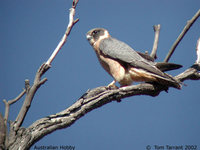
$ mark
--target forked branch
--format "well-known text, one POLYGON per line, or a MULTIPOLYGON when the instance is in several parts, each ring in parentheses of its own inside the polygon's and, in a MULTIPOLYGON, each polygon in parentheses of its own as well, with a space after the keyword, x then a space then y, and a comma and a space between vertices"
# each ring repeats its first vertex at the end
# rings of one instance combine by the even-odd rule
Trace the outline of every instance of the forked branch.
POLYGON ((67 38, 71 31, 73 26, 77 23, 79 19, 74 20, 75 11, 76 5, 77 7, 78 0, 73 0, 72 7, 71 9, 70 7, 69 19, 69 23, 66 30, 64 35, 54 51, 46 63, 42 64, 38 70, 35 76, 34 82, 32 86, 29 85, 29 81, 27 79, 26 81, 25 88, 29 90, 26 90, 26 97, 24 102, 16 119, 14 123, 12 124, 14 128, 14 130, 18 130, 21 125, 23 122, 27 112, 28 112, 29 109, 34 96, 37 91, 39 87, 47 81, 47 78, 41 79, 41 78, 44 74, 51 66, 52 61, 53 61, 57 54, 66 42, 67 38))
POLYGON ((10 105, 14 104, 16 102, 20 99, 22 98, 22 97, 26 92, 25 88, 17 97, 11 100, 7 101, 4 99, 3 101, 5 105, 5 109, 4 120, 5 124, 7 124, 9 113, 9 109, 10 105))

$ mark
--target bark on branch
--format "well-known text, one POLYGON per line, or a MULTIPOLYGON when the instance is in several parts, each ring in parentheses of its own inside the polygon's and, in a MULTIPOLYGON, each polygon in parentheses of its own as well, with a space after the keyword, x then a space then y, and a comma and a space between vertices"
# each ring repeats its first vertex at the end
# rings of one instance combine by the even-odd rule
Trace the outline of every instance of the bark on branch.
MULTIPOLYGON (((88 91, 84 94, 72 105, 68 108, 54 115, 49 116, 36 121, 30 126, 27 129, 21 128, 17 133, 15 141, 10 147, 12 149, 18 149, 16 148, 26 149, 30 148, 35 142, 39 140, 43 137, 52 132, 58 129, 65 128, 69 127, 79 119, 89 112, 104 105, 113 101, 119 102, 121 99, 132 96, 140 95, 157 96, 163 91, 167 91, 169 89, 161 85, 148 83, 143 83, 141 84, 124 87, 117 89, 111 89, 106 86, 102 87, 98 87, 88 91)), ((176 79, 181 81, 188 80, 200 80, 200 63, 196 63, 188 69, 176 76, 175 77, 176 79)), ((198 61, 198 54, 197 59, 198 61)))
MULTIPOLYGON (((160 92, 165 91, 167 91, 167 88, 163 87, 164 86, 153 84, 147 83, 143 83, 141 84, 124 87, 122 87, 118 89, 109 89, 106 87, 98 87, 94 89, 88 91, 79 98, 73 105, 66 109, 54 115, 51 115, 47 117, 41 119, 37 121, 23 131, 23 135, 22 133, 21 138, 15 140, 18 140, 14 143, 20 143, 21 147, 21 148, 25 148, 28 144, 29 146, 33 145, 33 144, 44 136, 58 129, 65 128, 70 126, 76 121, 83 116, 89 112, 95 109, 113 101, 117 101, 124 98, 132 96, 140 95, 144 95, 153 96, 153 97, 158 96, 160 92)), ((182 73, 176 76, 177 79, 181 81, 188 80, 195 80, 200 79, 200 75, 199 73, 200 69, 200 65, 196 63, 196 67, 192 67, 188 69, 182 73)), ((13 144, 11 148, 17 148, 13 144)))
POLYGON ((21 99, 21 98, 26 92, 25 88, 17 97, 11 100, 7 101, 4 99, 3 101, 5 105, 5 109, 4 120, 5 124, 7 124, 9 113, 9 109, 10 105, 14 104, 16 102, 20 99, 21 99))
POLYGON ((6 126, 4 120, 4 119, 1 113, 0 114, 0 150, 4 149, 3 150, 5 149, 5 143, 6 139, 5 141, 6 137, 6 126))

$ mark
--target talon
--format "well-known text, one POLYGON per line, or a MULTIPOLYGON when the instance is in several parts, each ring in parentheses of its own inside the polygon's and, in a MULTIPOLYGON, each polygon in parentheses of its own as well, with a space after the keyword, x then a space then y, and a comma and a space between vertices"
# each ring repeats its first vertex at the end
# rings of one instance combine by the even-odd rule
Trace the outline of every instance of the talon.
POLYGON ((119 88, 115 85, 116 81, 114 80, 107 86, 109 89, 114 89, 112 88, 117 89, 119 88))

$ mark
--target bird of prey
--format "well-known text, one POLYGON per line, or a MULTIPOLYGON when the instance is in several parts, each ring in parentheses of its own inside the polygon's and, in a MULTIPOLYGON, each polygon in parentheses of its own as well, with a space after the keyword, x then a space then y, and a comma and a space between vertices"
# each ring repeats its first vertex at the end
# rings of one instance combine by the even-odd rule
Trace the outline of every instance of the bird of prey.
POLYGON ((115 82, 117 81, 121 86, 125 86, 130 85, 134 82, 152 82, 157 83, 161 85, 169 87, 173 87, 179 89, 181 88, 180 82, 175 79, 171 76, 161 71, 156 65, 156 63, 150 60, 146 59, 139 53, 134 50, 128 45, 127 44, 112 37, 111 36, 107 30, 103 28, 94 28, 87 32, 86 36, 88 41, 95 51, 100 63, 105 70, 114 78, 114 81, 109 84, 108 86, 115 86, 115 82))

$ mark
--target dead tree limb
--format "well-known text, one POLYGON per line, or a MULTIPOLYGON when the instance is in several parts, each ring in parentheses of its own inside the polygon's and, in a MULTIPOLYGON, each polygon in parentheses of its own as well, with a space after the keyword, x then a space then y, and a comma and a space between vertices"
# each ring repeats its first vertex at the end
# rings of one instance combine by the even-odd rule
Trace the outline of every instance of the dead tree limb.
POLYGON ((68 37, 70 33, 72 28, 79 20, 78 17, 75 21, 74 19, 76 6, 77 6, 78 0, 73 0, 72 8, 70 8, 69 18, 69 22, 66 30, 64 35, 63 36, 61 40, 54 51, 53 52, 52 54, 45 64, 50 66, 52 62, 53 61, 57 54, 61 49, 65 43, 67 39, 67 37, 68 37))
MULTIPOLYGON (((161 91, 166 91, 169 89, 158 84, 144 83, 141 84, 135 85, 130 86, 122 87, 118 89, 111 89, 106 86, 100 87, 95 88, 91 90, 89 90, 84 94, 72 105, 66 109, 54 115, 51 115, 47 117, 40 119, 36 121, 26 129, 20 128, 18 132, 16 132, 16 137, 15 142, 8 148, 15 149, 28 149, 37 141, 48 134, 58 129, 65 128, 69 127, 79 119, 89 112, 104 105, 114 101, 119 102, 118 100, 128 97, 140 95, 146 95, 154 97, 159 95, 161 91)), ((175 77, 176 79, 181 81, 188 80, 200 80, 200 63, 195 63, 193 66, 176 76, 175 77)), ((198 59, 199 54, 196 58, 198 59)))
MULTIPOLYGON (((36 73, 33 85, 31 86, 30 87, 29 80, 25 80, 25 91, 27 91, 22 93, 24 94, 26 93, 26 96, 23 104, 18 115, 15 120, 15 121, 10 123, 10 130, 8 142, 7 142, 5 147, 9 148, 13 146, 10 145, 14 145, 18 137, 19 133, 21 134, 22 133, 21 126, 31 105, 33 99, 35 94, 42 84, 44 84, 47 80, 47 78, 40 79, 42 78, 42 77, 45 73, 51 66, 52 61, 53 61, 57 54, 66 42, 67 38, 71 31, 73 26, 80 20, 78 19, 74 20, 75 10, 78 3, 78 0, 73 0, 72 7, 70 10, 69 17, 69 23, 67 27, 66 31, 64 35, 54 51, 50 57, 47 62, 41 65, 36 73)), ((7 111, 10 109, 6 109, 6 112, 5 114, 7 119, 8 114, 7 111)), ((21 149, 28 149, 29 145, 28 145, 21 149)), ((10 148, 13 149, 20 149, 20 145, 18 145, 18 148, 10 148)), ((9 104, 8 106, 5 100, 6 108, 9 108, 9 104)), ((21 98, 20 96, 19 100, 21 98)))
POLYGON ((41 80, 42 75, 49 69, 49 66, 43 65, 38 69, 38 70, 36 74, 35 79, 33 84, 30 88, 26 93, 26 96, 24 102, 16 119, 13 125, 15 131, 18 130, 21 125, 22 124, 29 109, 34 96, 37 91, 38 88, 48 80, 45 78, 41 80))
POLYGON ((188 79, 195 80, 199 80, 200 78, 200 72, 199 74, 200 68, 200 59, 199 61, 200 57, 200 37, 197 41, 196 49, 197 57, 196 62, 189 68, 182 73, 176 76, 175 78, 176 78, 183 82, 183 81, 188 79))
POLYGON ((78 19, 77 18, 74 22, 75 9, 78 2, 78 0, 73 0, 72 8, 70 8, 69 19, 69 23, 67 27, 66 31, 63 37, 50 57, 46 63, 42 64, 40 68, 38 70, 35 77, 33 85, 30 88, 29 81, 27 81, 29 90, 27 91, 25 100, 19 113, 16 119, 13 128, 14 126, 14 130, 18 130, 21 125, 22 124, 27 112, 28 112, 30 106, 34 96, 37 91, 38 88, 47 81, 47 78, 45 78, 41 80, 42 75, 50 68, 51 63, 54 59, 57 54, 63 46, 65 43, 69 34, 70 34, 72 28, 78 21, 78 19))
POLYGON ((169 51, 169 52, 164 60, 164 62, 168 62, 170 58, 174 52, 176 48, 180 42, 183 38, 184 36, 193 24, 198 18, 200 15, 200 8, 194 16, 193 16, 191 20, 187 21, 187 23, 185 27, 184 28, 181 33, 176 40, 169 51))
MULTIPOLYGON (((5 145, 7 145, 8 141, 8 136, 6 135, 8 135, 7 131, 8 127, 7 129, 7 124, 9 113, 10 105, 14 104, 16 102, 23 97, 23 96, 26 92, 26 89, 24 89, 17 97, 11 100, 7 101, 4 99, 3 101, 5 105, 5 106, 4 121, 3 119, 4 123, 0 123, 2 124, 1 127, 2 125, 1 129, 3 129, 6 131, 1 130, 0 133, 3 134, 2 137, 5 133, 4 144, 5 145)), ((0 143, 1 145, 1 141, 0 143)))
POLYGON ((153 26, 155 34, 153 47, 152 50, 151 54, 149 55, 155 59, 157 58, 156 52, 157 52, 158 45, 159 39, 160 28, 160 24, 156 25, 153 26))
POLYGON ((197 58, 196 63, 199 64, 200 62, 200 38, 199 38, 196 45, 196 50, 197 58))
POLYGON ((5 148, 6 134, 6 125, 4 121, 4 119, 1 113, 0 114, 0 150, 4 150, 5 148))
MULTIPOLYGON (((65 128, 69 127, 79 119, 89 112, 106 104, 121 99, 132 96, 140 95, 144 95, 153 96, 153 97, 158 96, 160 92, 164 91, 168 90, 167 89, 160 85, 153 84, 147 83, 143 83, 141 84, 124 87, 122 87, 118 89, 109 89, 106 87, 99 87, 88 91, 82 96, 72 105, 68 108, 54 115, 49 116, 36 121, 33 124, 23 131, 23 133, 20 138, 16 139, 15 145, 12 145, 11 149, 12 148, 16 148, 19 143, 21 147, 21 148, 25 148, 27 145, 32 146, 33 144, 44 136, 58 129, 65 128)), ((197 77, 195 79, 200 79, 199 68, 194 68, 192 69, 188 69, 184 72, 176 76, 177 79, 181 81, 188 80, 194 80, 194 76, 195 77, 197 77)), ((198 67, 200 67, 199 64, 198 67)))
POLYGON ((11 100, 7 101, 4 99, 3 101, 5 105, 5 109, 4 120, 5 124, 7 124, 9 113, 9 109, 10 105, 14 104, 16 102, 20 99, 21 99, 21 98, 26 92, 25 88, 17 97, 11 100))

